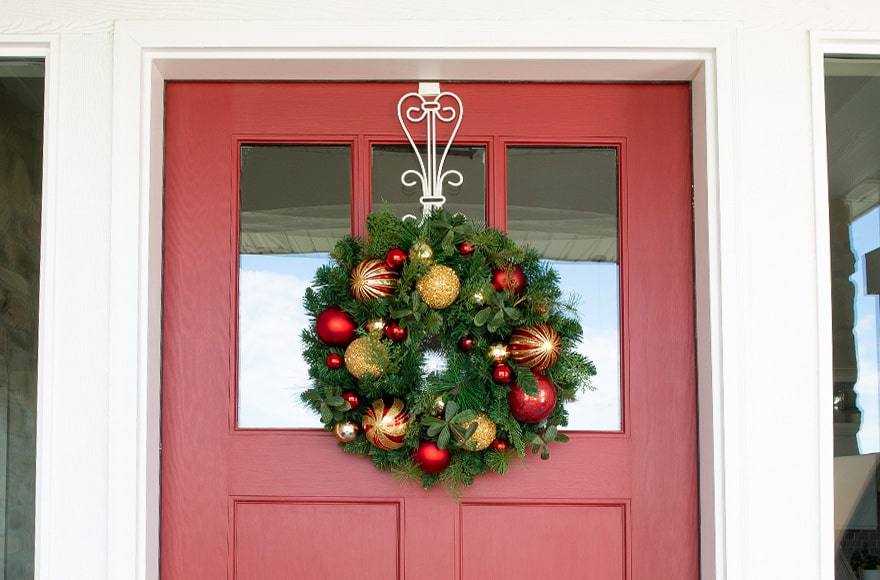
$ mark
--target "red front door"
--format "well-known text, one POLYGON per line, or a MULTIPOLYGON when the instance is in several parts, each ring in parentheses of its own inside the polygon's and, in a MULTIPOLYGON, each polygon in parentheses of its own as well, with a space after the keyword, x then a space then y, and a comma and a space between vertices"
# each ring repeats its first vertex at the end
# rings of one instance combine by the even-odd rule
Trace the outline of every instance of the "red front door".
MULTIPOLYGON (((408 578, 412 580, 463 578, 634 579, 694 580, 698 575, 697 457, 689 102, 688 85, 455 84, 467 110, 457 141, 486 144, 489 159, 501 157, 510 145, 563 143, 616 148, 619 167, 621 354, 621 431, 571 433, 570 443, 554 445, 550 462, 529 457, 525 466, 514 463, 505 476, 482 475, 457 503, 439 488, 428 491, 399 483, 362 458, 339 453, 332 433, 305 429, 242 429, 237 426, 237 321, 240 146, 244 143, 344 143, 352 146, 352 230, 361 234, 370 205, 370 143, 403 140, 396 118, 396 100, 416 84, 292 83, 171 83, 167 87, 163 330, 161 568, 162 579, 408 578)), ((486 220, 500 227, 506 226, 504 163, 488 163, 486 220)))

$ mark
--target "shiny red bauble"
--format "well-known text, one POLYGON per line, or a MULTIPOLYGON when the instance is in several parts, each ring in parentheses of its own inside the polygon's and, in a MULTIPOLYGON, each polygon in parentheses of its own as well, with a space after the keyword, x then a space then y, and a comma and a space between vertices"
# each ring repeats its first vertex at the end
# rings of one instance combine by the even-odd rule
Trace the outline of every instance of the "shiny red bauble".
POLYGON ((448 450, 440 449, 434 441, 422 441, 417 449, 413 451, 412 457, 414 461, 420 468, 424 472, 430 474, 438 473, 444 469, 449 465, 452 456, 448 450))
POLYGON ((464 351, 471 351, 473 347, 475 342, 473 338, 469 337, 465 337, 460 340, 459 343, 460 348, 464 351))
POLYGON ((388 267, 393 269, 397 269, 401 267, 407 258, 407 253, 398 248, 393 248, 387 252, 385 261, 388 267))
POLYGON ((492 443, 492 448, 496 451, 502 452, 508 450, 508 443, 502 440, 496 439, 492 443))
POLYGON ((518 265, 511 263, 499 269, 493 270, 491 280, 492 285, 495 290, 499 292, 507 289, 512 290, 514 294, 520 294, 525 290, 526 282, 525 274, 518 265))
POLYGON ((520 421, 534 423, 544 420, 552 413, 557 401, 556 385, 548 378, 538 373, 533 373, 537 381, 537 396, 529 396, 519 385, 512 386, 508 394, 508 401, 511 414, 520 421))
POLYGON ((397 322, 393 322, 384 326, 384 330, 386 337, 390 340, 397 342, 405 339, 407 335, 407 329, 399 326, 397 322))
POLYGON ((493 368, 492 373, 493 381, 499 384, 508 384, 512 381, 513 375, 512 369, 507 364, 500 363, 493 368))
POLYGON ((350 409, 356 409, 360 404, 360 397, 355 393, 351 391, 347 391, 342 394, 342 398, 350 405, 350 409))
POLYGON ((326 309, 317 316, 316 323, 316 331, 319 339, 326 344, 330 346, 344 346, 350 343, 353 339, 355 334, 356 324, 350 315, 337 306, 333 306, 326 309))
POLYGON ((334 353, 327 356, 325 361, 327 366, 331 369, 337 369, 341 367, 343 363, 343 359, 341 355, 334 353))
POLYGON ((472 254, 474 251, 474 247, 469 241, 464 241, 458 247, 460 254, 466 256, 472 254))

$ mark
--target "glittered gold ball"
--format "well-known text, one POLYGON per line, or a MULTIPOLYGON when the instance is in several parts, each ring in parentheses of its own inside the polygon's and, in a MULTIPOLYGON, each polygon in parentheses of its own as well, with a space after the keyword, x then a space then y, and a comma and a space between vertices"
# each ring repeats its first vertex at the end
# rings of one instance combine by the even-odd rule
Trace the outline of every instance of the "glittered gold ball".
POLYGON ((477 422, 477 427, 471 438, 465 443, 464 449, 471 451, 480 451, 490 446, 495 438, 496 434, 496 424, 484 413, 479 413, 473 421, 461 425, 466 429, 474 422, 477 422))
POLYGON ((452 304, 458 296, 460 289, 460 281, 455 271, 444 265, 433 265, 427 274, 416 282, 416 288, 423 302, 435 309, 443 309, 452 304))
POLYGON ((346 368, 350 374, 360 379, 369 374, 379 377, 383 372, 388 360, 388 352, 386 347, 378 338, 371 336, 364 336, 353 341, 346 349, 344 356, 346 368))
POLYGON ((349 442, 354 440, 361 429, 357 424, 351 421, 337 422, 334 428, 334 433, 338 440, 342 442, 349 442))
POLYGON ((416 261, 420 261, 426 264, 431 264, 434 253, 432 248, 426 242, 418 242, 412 245, 409 252, 409 259, 416 261))

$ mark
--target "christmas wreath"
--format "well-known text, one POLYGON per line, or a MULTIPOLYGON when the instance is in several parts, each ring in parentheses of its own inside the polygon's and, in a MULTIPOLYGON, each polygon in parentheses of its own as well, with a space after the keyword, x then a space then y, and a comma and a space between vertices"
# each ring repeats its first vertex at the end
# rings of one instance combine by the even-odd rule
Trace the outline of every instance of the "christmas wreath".
POLYGON ((556 272, 532 249, 513 242, 501 231, 469 223, 463 215, 436 208, 420 221, 399 219, 387 207, 367 217, 368 240, 347 236, 336 243, 331 263, 320 268, 303 301, 314 323, 303 332, 304 354, 314 386, 302 393, 302 400, 319 415, 326 429, 334 432, 345 452, 369 456, 375 465, 398 477, 418 479, 426 489, 440 483, 454 490, 471 484, 475 476, 489 471, 504 474, 513 456, 523 459, 529 449, 547 460, 549 443, 569 439, 557 430, 567 424, 566 402, 572 401, 580 389, 591 389, 590 377, 596 373, 592 362, 575 350, 582 334, 573 299, 562 297, 556 272))

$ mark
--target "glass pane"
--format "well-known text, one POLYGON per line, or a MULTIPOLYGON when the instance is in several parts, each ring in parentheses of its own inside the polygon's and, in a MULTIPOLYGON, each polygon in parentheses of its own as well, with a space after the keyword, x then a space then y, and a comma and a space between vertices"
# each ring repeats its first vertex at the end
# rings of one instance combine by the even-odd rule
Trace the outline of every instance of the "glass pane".
POLYGON ((580 395, 578 401, 570 406, 569 430, 621 430, 620 349, 617 151, 611 148, 563 147, 513 147, 508 150, 508 234, 513 239, 536 248, 560 273, 560 285, 564 293, 579 296, 578 309, 585 333, 579 350, 595 362, 598 373, 593 380, 595 390, 580 395))
MULTIPOLYGON (((412 186, 404 185, 401 180, 401 175, 409 169, 420 170, 419 162, 410 145, 383 145, 372 147, 372 205, 374 211, 382 207, 383 202, 387 201, 399 217, 409 214, 421 216, 420 198, 422 191, 420 184, 412 186)), ((445 185, 443 192, 447 199, 445 208, 455 213, 462 213, 473 221, 485 222, 486 176, 486 147, 454 146, 450 148, 442 171, 458 170, 464 178, 460 186, 445 185)), ((425 148, 421 147, 420 152, 424 160, 425 148)))
POLYGON ((309 386, 307 366, 302 357, 300 334, 309 322, 302 305, 304 291, 310 286, 317 268, 329 261, 329 254, 338 239, 350 233, 351 153, 349 146, 325 145, 246 145, 241 148, 241 179, 239 301, 238 426, 244 428, 321 427, 319 419, 299 402, 299 393, 309 386))
POLYGON ((880 113, 880 67, 877 62, 852 59, 828 59, 826 63, 826 103, 833 340, 833 391, 836 579, 880 577, 880 531, 878 527, 878 498, 877 471, 880 454, 880 366, 878 302, 880 298, 880 113))
POLYGON ((5 306, 0 313, 0 580, 34 579, 35 513, 35 456, 36 448, 38 303, 39 285, 44 94, 44 65, 42 61, 0 60, 0 300, 5 306))

